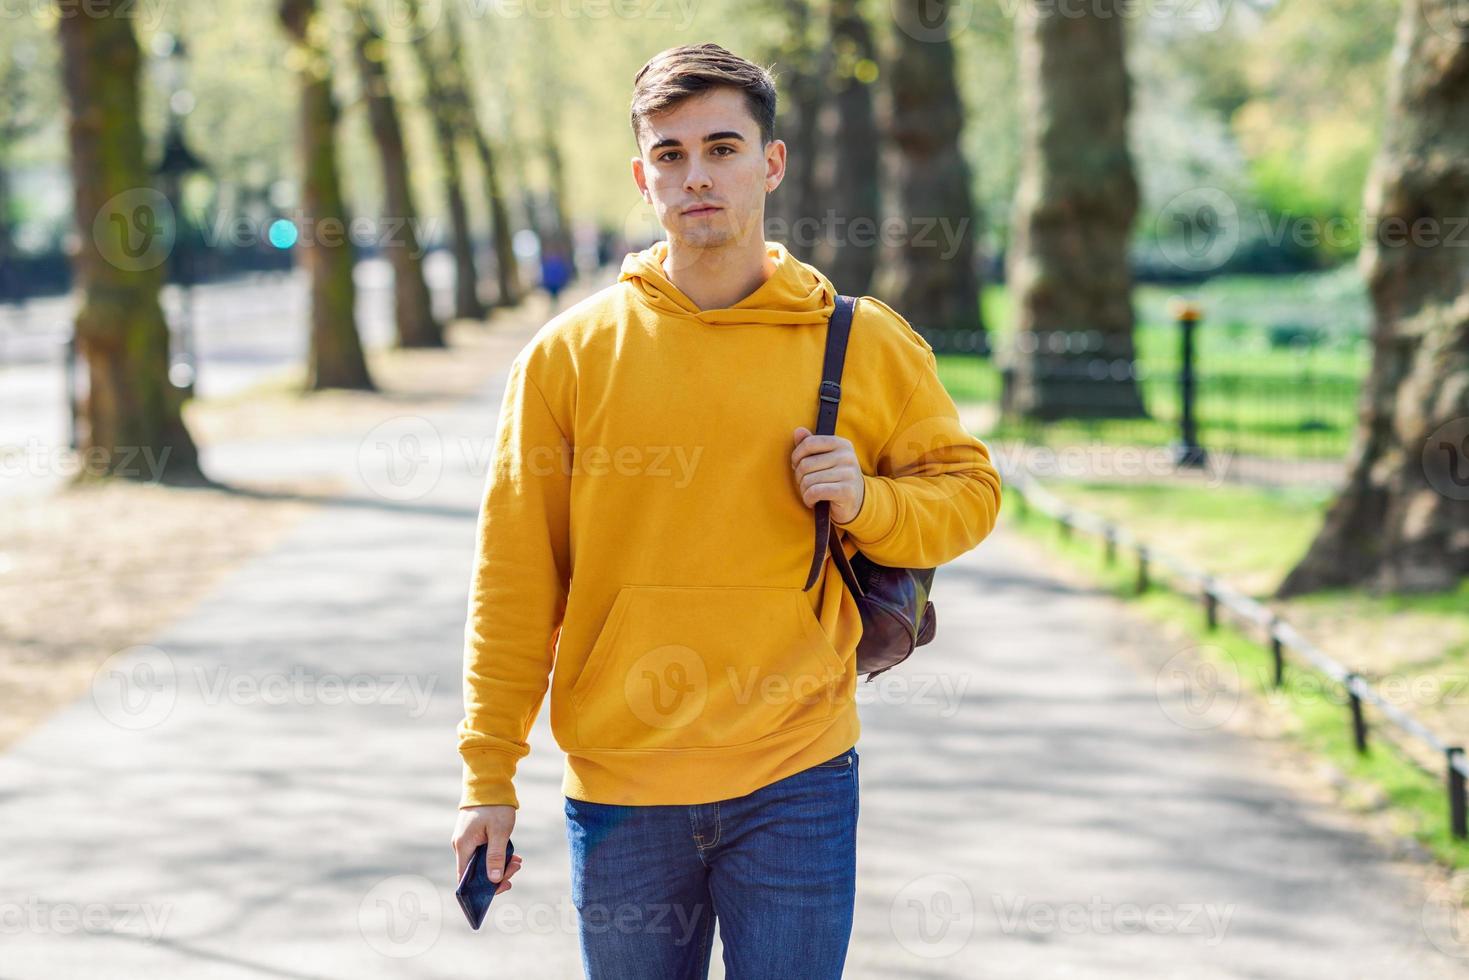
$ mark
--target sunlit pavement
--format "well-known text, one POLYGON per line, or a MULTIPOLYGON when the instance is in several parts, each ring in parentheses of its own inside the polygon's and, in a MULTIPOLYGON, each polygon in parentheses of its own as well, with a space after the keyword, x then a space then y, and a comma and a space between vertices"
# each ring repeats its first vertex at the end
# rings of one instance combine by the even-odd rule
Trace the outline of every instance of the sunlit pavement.
MULTIPOLYGON (((241 566, 189 615, 104 667, 93 690, 0 756, 0 978, 179 978, 580 977, 560 787, 562 761, 542 709, 517 783, 522 803, 515 843, 526 864, 479 934, 470 931, 454 901, 449 839, 458 797, 461 639, 475 519, 503 372, 457 410, 274 453, 275 466, 311 465, 350 475, 353 489, 301 524, 278 548, 241 566), (404 450, 398 466, 385 470, 382 446, 404 450)), ((1462 977, 1468 949, 1439 929, 1426 895, 1347 820, 1297 795, 1269 770, 1259 744, 1198 724, 1117 651, 1156 640, 1106 597, 1062 583, 1033 544, 1005 528, 938 575, 939 639, 863 692, 859 897, 847 976, 869 978, 1462 977)), ((220 447, 206 462, 218 478, 240 477, 266 462, 256 449, 220 447)))

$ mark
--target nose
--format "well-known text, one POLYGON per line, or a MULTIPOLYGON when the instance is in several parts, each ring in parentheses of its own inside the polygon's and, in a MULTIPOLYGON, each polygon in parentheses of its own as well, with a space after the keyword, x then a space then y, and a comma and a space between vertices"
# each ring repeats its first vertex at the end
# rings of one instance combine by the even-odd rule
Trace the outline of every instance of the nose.
POLYGON ((684 191, 697 194, 706 191, 712 184, 712 180, 698 157, 693 157, 685 178, 684 191))

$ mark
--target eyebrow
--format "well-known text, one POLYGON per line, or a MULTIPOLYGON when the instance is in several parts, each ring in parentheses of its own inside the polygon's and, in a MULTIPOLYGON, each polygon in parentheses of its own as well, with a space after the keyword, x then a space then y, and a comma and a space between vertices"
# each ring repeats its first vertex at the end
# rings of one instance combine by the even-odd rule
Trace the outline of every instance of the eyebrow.
MULTIPOLYGON (((704 143, 727 139, 731 139, 744 142, 744 137, 737 131, 720 131, 705 136, 703 140, 704 143)), ((683 147, 681 141, 673 138, 665 138, 656 142, 649 148, 650 152, 672 146, 683 147)))

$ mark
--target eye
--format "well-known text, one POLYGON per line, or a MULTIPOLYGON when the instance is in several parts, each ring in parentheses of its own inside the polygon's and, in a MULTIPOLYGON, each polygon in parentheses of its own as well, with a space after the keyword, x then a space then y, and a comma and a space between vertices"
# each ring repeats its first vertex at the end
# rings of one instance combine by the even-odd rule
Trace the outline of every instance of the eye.
POLYGON ((730 155, 736 152, 733 146, 721 144, 715 147, 713 151, 716 154, 725 156, 730 155), (721 149, 729 152, 722 154, 717 154, 721 149))
POLYGON ((669 151, 669 152, 662 154, 658 157, 658 162, 663 163, 670 162, 670 160, 678 155, 678 151, 669 151))

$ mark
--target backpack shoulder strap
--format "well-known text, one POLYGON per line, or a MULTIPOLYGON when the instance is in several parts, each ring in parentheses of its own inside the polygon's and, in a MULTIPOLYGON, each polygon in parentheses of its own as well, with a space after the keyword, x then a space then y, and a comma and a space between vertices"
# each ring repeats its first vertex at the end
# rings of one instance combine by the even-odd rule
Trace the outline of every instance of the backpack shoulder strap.
MULTIPOLYGON (((839 294, 828 322, 822 378, 819 390, 817 422, 814 435, 834 435, 840 405, 842 372, 857 298, 839 294)), ((829 501, 820 501, 814 506, 816 535, 813 560, 803 592, 809 590, 819 579, 829 546, 844 579, 857 597, 863 594, 842 548, 840 536, 831 521, 829 501)))

